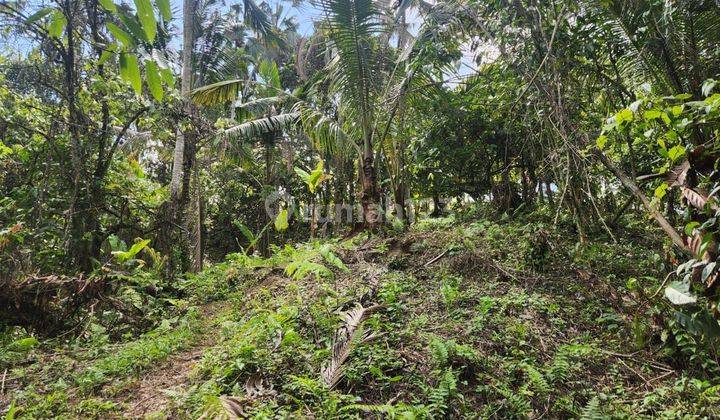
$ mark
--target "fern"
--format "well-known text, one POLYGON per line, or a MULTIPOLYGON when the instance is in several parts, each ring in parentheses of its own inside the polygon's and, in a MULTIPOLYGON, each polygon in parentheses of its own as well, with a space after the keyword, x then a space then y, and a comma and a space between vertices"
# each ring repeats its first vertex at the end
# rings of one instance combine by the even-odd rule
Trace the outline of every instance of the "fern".
POLYGON ((313 274, 318 279, 325 277, 331 278, 333 275, 331 271, 326 267, 324 265, 307 260, 296 260, 286 266, 285 273, 290 276, 295 280, 300 280, 306 278, 309 274, 313 274))
POLYGON ((601 411, 600 406, 600 402, 597 396, 594 396, 587 404, 583 409, 580 416, 581 420, 590 420, 601 419, 605 418, 601 411))
POLYGON ((349 270, 340 259, 333 253, 329 244, 319 246, 316 244, 311 244, 302 247, 296 248, 289 246, 279 249, 272 258, 275 265, 285 265, 285 273, 289 276, 296 280, 301 280, 310 275, 314 275, 317 281, 323 278, 334 278, 333 272, 325 265, 322 262, 329 264, 343 271, 349 270))
POLYGON ((547 375, 551 382, 562 382, 567 381, 571 368, 571 363, 566 353, 561 350, 555 355, 555 357, 552 364, 547 371, 547 375))
POLYGON ((439 366, 445 366, 448 361, 450 356, 450 352, 448 348, 448 342, 443 341, 437 338, 435 338, 430 341, 429 345, 431 354, 435 363, 439 366))
POLYGON ((567 344, 559 347, 550 366, 546 368, 545 376, 553 383, 562 382, 566 382, 569 378, 574 369, 578 369, 577 364, 573 362, 573 358, 581 358, 585 359, 590 356, 596 353, 597 350, 591 346, 582 344, 567 344))
POLYGON ((529 364, 523 364, 523 369, 527 375, 529 383, 531 387, 538 395, 543 396, 547 395, 551 390, 551 388, 544 376, 542 372, 541 372, 533 366, 529 364))
POLYGON ((338 256, 333 253, 329 244, 324 244, 319 250, 320 254, 326 262, 334 266, 343 271, 350 271, 338 256))
POLYGON ((527 391, 525 387, 521 387, 518 392, 513 391, 504 387, 495 389, 505 398, 505 403, 511 411, 514 414, 519 417, 527 417, 532 409, 531 401, 526 397, 527 391))
POLYGON ((455 363, 458 365, 465 365, 472 364, 478 361, 480 356, 475 349, 467 345, 459 344, 453 340, 448 340, 437 337, 433 337, 429 343, 430 352, 434 361, 439 368, 443 368, 451 365, 455 363))
POLYGON ((449 408, 449 401, 457 392, 457 378, 455 374, 451 369, 445 370, 441 379, 436 387, 430 390, 428 397, 430 403, 428 407, 431 415, 442 417, 447 415, 449 408))

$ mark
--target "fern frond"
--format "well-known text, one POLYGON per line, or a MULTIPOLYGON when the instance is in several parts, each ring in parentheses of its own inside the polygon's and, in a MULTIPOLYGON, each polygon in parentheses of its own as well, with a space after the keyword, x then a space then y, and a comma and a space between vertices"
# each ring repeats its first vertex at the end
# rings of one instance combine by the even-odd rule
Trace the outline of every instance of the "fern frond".
POLYGON ((430 413, 441 418, 448 414, 449 406, 449 400, 454 396, 457 391, 457 379, 456 374, 450 369, 446 369, 437 386, 431 390, 428 396, 430 413))
POLYGON ((550 386, 542 373, 532 365, 526 363, 522 366, 528 378, 528 381, 532 388, 538 395, 543 396, 547 395, 551 390, 550 386))
POLYGON ((597 396, 594 396, 587 404, 582 410, 580 418, 583 420, 596 420, 605 418, 600 408, 600 402, 597 396))

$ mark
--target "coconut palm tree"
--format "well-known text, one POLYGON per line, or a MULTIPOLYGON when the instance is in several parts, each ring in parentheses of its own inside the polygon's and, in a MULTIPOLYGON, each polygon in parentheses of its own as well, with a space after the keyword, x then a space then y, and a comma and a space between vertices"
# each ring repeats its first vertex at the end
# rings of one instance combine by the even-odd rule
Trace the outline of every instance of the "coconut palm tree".
MULTIPOLYGON (((316 146, 326 151, 346 150, 350 146, 357 154, 361 190, 360 197, 363 219, 367 228, 374 229, 380 222, 378 177, 375 156, 377 145, 385 141, 402 102, 411 94, 421 93, 424 86, 432 86, 433 80, 424 68, 427 53, 432 54, 432 43, 436 41, 439 33, 449 34, 460 23, 454 6, 441 4, 436 7, 426 6, 426 25, 421 29, 417 38, 402 41, 405 47, 402 52, 390 45, 389 33, 402 33, 404 38, 411 36, 407 30, 398 31, 398 19, 402 20, 406 7, 397 8, 398 18, 388 18, 390 10, 384 10, 371 0, 321 0, 318 4, 326 18, 317 25, 315 38, 325 45, 325 68, 308 81, 298 95, 278 89, 277 95, 248 102, 247 106, 284 104, 286 111, 273 115, 265 114, 263 118, 247 121, 223 131, 220 135, 258 137, 267 132, 280 130, 292 125, 299 124, 316 146)), ((242 87, 256 82, 252 80, 237 79, 216 83, 193 91, 193 98, 198 104, 211 105, 234 100, 242 87)))

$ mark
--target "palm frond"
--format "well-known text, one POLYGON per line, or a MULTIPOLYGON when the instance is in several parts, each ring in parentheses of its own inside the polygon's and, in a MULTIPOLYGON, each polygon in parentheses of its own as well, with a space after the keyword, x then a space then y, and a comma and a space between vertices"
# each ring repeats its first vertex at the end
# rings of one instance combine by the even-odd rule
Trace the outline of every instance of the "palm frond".
POLYGON ((290 95, 278 95, 267 97, 259 98, 244 102, 241 100, 236 101, 234 104, 235 107, 244 109, 256 114, 265 112, 271 107, 275 105, 281 105, 293 99, 290 95))
POLYGON ((299 113, 302 126, 304 131, 312 141, 314 146, 319 150, 329 154, 336 154, 344 151, 352 147, 359 152, 360 150, 356 143, 350 139, 348 135, 339 123, 334 119, 315 109, 306 102, 302 101, 297 101, 293 107, 293 111, 299 113))
POLYGON ((194 102, 198 104, 208 106, 231 102, 236 100, 242 87, 247 81, 240 79, 234 79, 215 83, 198 88, 191 92, 191 97, 194 102))
POLYGON ((333 340, 333 354, 329 363, 322 369, 321 374, 325 382, 331 389, 335 387, 342 378, 344 374, 344 363, 350 355, 352 349, 355 345, 359 345, 370 342, 379 335, 369 332, 363 332, 359 325, 373 312, 381 307, 377 305, 365 308, 359 302, 356 307, 349 311, 340 313, 344 323, 335 333, 333 340))
POLYGON ((264 134, 283 130, 297 123, 300 114, 296 112, 291 112, 273 116, 265 117, 245 122, 225 130, 220 133, 221 138, 246 138, 251 139, 256 138, 264 134))
POLYGON ((369 136, 372 119, 372 99, 374 92, 373 86, 378 81, 372 71, 373 57, 373 36, 380 31, 379 14, 372 0, 321 0, 320 5, 326 17, 326 23, 329 29, 328 34, 330 42, 328 46, 335 56, 331 63, 331 85, 333 90, 342 94, 344 103, 354 108, 359 119, 358 123, 363 127, 365 133, 369 136))
POLYGON ((272 33, 272 25, 269 16, 252 0, 243 0, 243 16, 245 24, 254 31, 254 32, 263 37, 272 33))

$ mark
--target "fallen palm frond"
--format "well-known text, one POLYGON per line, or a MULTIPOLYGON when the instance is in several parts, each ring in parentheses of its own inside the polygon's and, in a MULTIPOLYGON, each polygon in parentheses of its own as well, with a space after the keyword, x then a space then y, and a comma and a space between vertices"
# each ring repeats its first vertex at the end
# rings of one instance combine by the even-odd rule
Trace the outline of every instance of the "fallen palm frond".
POLYGON ((334 333, 333 344, 333 354, 330 363, 325 367, 321 371, 322 378, 330 389, 334 388, 338 384, 344 373, 344 364, 351 352, 354 346, 367 343, 380 336, 375 333, 364 331, 360 328, 361 323, 373 312, 381 308, 381 305, 374 305, 366 308, 358 303, 356 307, 348 311, 339 313, 345 324, 334 333))
POLYGON ((272 385, 273 384, 266 384, 266 381, 257 373, 252 375, 246 380, 245 385, 245 390, 247 398, 255 399, 267 396, 274 395, 276 393, 272 385))
MULTIPOLYGON (((220 403, 226 414, 232 420, 237 419, 246 418, 250 415, 244 409, 254 401, 263 397, 275 395, 276 393, 272 385, 266 385, 264 379, 257 373, 250 376, 245 383, 245 396, 241 397, 233 396, 220 396, 220 403)), ((208 418, 210 413, 206 413, 208 418)))
MULTIPOLYGON (((220 402, 228 417, 233 420, 247 417, 247 413, 244 411, 243 407, 245 404, 243 398, 231 396, 220 396, 220 402)), ((203 415, 203 417, 208 418, 210 417, 203 415)))

